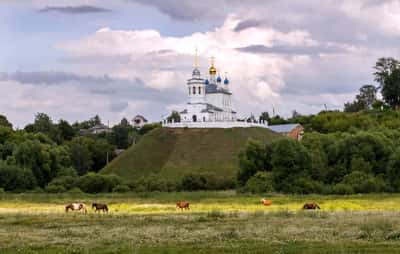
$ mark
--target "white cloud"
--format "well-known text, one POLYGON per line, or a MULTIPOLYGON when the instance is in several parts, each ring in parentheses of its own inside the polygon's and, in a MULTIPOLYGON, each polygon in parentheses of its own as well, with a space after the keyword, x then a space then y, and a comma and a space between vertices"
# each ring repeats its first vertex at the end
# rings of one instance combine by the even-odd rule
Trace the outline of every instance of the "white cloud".
MULTIPOLYGON (((202 75, 206 74, 209 63, 209 57, 216 56, 216 66, 222 76, 226 71, 231 81, 231 88, 236 98, 237 109, 245 108, 250 100, 253 104, 262 105, 267 101, 274 102, 280 99, 280 90, 285 86, 284 77, 286 72, 310 61, 308 56, 286 56, 275 54, 264 55, 241 52, 236 48, 258 45, 272 46, 276 45, 299 46, 310 47, 318 44, 307 31, 297 30, 282 32, 269 28, 263 27, 246 29, 236 33, 234 29, 241 19, 234 15, 229 15, 223 24, 212 31, 201 33, 194 33, 188 36, 180 37, 163 36, 156 30, 140 30, 128 31, 105 28, 100 29, 93 34, 77 40, 60 43, 58 47, 78 57, 102 56, 106 58, 121 55, 129 55, 130 61, 123 66, 119 65, 115 66, 111 61, 107 66, 107 73, 113 76, 128 78, 139 77, 144 80, 145 85, 162 91, 166 89, 175 89, 181 91, 186 91, 185 86, 186 79, 190 77, 195 47, 199 49, 202 75)), ((101 68, 97 68, 96 63, 92 63, 89 67, 85 66, 79 69, 91 68, 91 70, 101 74, 101 68)), ((187 97, 182 97, 184 103, 187 97)))

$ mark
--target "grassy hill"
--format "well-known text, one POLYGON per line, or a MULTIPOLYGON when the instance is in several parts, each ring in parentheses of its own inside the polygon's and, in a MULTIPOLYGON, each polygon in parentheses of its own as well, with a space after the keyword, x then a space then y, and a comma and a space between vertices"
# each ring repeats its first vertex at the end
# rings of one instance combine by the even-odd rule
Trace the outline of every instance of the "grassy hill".
POLYGON ((181 129, 159 128, 150 132, 143 137, 139 143, 131 147, 105 167, 101 172, 117 174, 127 180, 133 180, 140 176, 145 176, 149 174, 154 173, 162 177, 172 179, 178 179, 184 175, 191 173, 215 173, 218 175, 231 178, 235 177, 238 167, 238 154, 250 137, 267 143, 280 136, 267 129, 257 128, 210 129, 181 129))

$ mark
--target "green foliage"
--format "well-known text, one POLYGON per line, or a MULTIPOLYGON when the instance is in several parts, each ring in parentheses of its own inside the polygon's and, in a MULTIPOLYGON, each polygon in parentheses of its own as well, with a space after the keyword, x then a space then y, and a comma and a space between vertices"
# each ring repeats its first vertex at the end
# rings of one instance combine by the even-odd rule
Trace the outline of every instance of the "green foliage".
POLYGON ((254 176, 250 177, 248 181, 246 183, 244 190, 248 192, 255 193, 259 193, 272 192, 274 191, 273 186, 273 177, 271 172, 258 171, 254 176))
POLYGON ((173 110, 169 116, 167 117, 167 121, 170 122, 174 121, 175 122, 180 122, 181 120, 181 119, 180 115, 178 111, 173 110))
POLYGON ((400 106, 400 62, 393 58, 379 58, 375 66, 376 72, 374 73, 376 81, 380 83, 381 93, 384 100, 389 106, 396 109, 400 106))
POLYGON ((118 186, 114 187, 112 191, 118 193, 125 193, 130 191, 130 189, 128 185, 120 184, 121 185, 116 185, 118 186))
POLYGON ((85 175, 78 178, 76 182, 76 186, 80 188, 83 192, 90 193, 111 192, 114 188, 122 183, 122 179, 117 176, 113 175, 104 175, 92 173, 89 173, 85 175))
POLYGON ((264 144, 258 141, 251 139, 249 139, 247 143, 244 151, 239 154, 239 169, 237 177, 238 183, 240 186, 244 186, 250 177, 254 175, 258 171, 271 171, 271 158, 270 156, 271 152, 270 146, 264 144))
POLYGON ((152 124, 146 124, 141 128, 140 128, 138 132, 139 132, 140 135, 144 135, 154 129, 162 127, 160 123, 154 123, 152 124))
POLYGON ((295 140, 289 139, 282 139, 275 141, 272 145, 272 149, 271 162, 272 170, 274 178, 274 186, 277 191, 290 192, 294 189, 294 184, 298 182, 298 178, 307 177, 309 176, 309 170, 311 167, 311 158, 306 148, 302 144, 295 140))
POLYGON ((12 125, 8 120, 6 116, 0 114, 0 127, 6 127, 11 129, 12 127, 12 125))
POLYGON ((33 189, 37 185, 36 180, 31 170, 22 168, 15 165, 9 165, 5 163, 0 161, 0 188, 2 188, 6 191, 23 191, 33 189))
POLYGON ((386 190, 386 184, 383 179, 379 178, 367 173, 359 171, 354 171, 349 174, 345 176, 342 182, 344 184, 352 187, 355 193, 364 193, 377 192, 381 192, 386 190))
POLYGON ((397 149, 390 157, 389 164, 388 162, 387 169, 387 176, 388 180, 391 184, 391 188, 392 187, 394 191, 399 192, 400 190, 400 149, 397 149))

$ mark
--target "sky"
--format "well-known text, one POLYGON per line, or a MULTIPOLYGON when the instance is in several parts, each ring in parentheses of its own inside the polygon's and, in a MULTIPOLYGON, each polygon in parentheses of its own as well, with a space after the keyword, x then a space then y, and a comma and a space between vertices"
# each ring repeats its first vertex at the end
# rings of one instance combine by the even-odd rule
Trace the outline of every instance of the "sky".
POLYGON ((263 1, 215 0, 190 1, 170 0, 117 0, 113 1, 97 0, 1 0, 0 8, 0 114, 6 115, 16 128, 21 128, 33 121, 35 113, 46 112, 56 123, 60 118, 72 122, 86 120, 98 113, 104 122, 117 123, 124 117, 131 119, 139 113, 152 121, 159 121, 172 110, 182 110, 187 102, 186 81, 190 78, 194 63, 195 49, 198 49, 200 70, 203 78, 207 77, 211 56, 215 57, 215 64, 218 71, 229 79, 236 111, 240 118, 265 111, 287 117, 295 110, 302 114, 314 114, 326 108, 331 110, 342 109, 345 102, 352 101, 360 86, 373 83, 373 67, 379 57, 399 57, 400 25, 400 0, 323 0, 267 0, 263 1))

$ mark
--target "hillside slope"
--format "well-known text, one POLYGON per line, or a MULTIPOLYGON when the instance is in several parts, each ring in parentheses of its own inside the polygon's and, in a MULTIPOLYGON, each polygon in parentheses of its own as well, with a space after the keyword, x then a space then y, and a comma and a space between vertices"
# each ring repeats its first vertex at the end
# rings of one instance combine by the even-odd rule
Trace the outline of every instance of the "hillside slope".
POLYGON ((152 131, 144 136, 139 143, 131 147, 105 167, 101 172, 117 174, 127 180, 133 180, 138 177, 154 173, 164 178, 174 179, 178 179, 184 175, 191 173, 214 173, 218 175, 231 178, 235 177, 238 167, 238 155, 240 151, 245 145, 249 138, 256 139, 268 143, 280 136, 267 129, 257 128, 210 129, 178 129, 160 128, 152 131))

